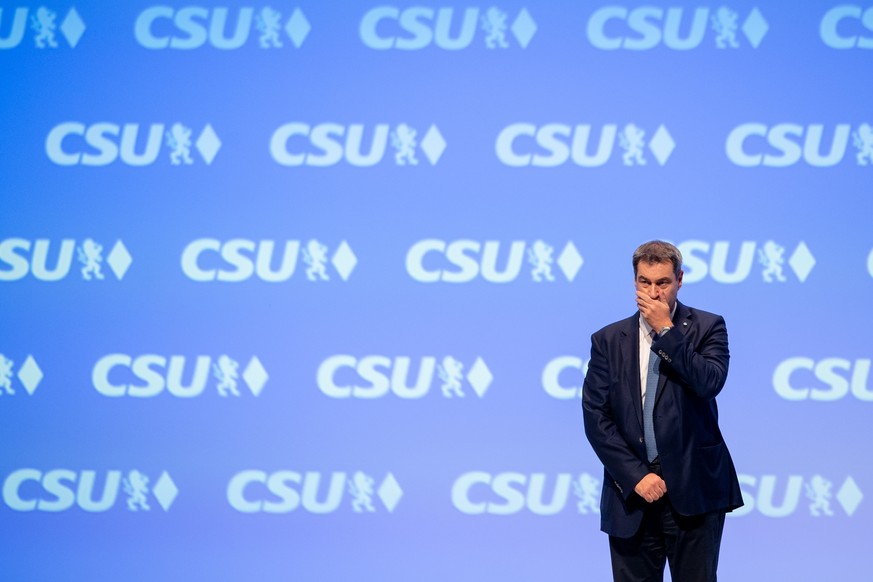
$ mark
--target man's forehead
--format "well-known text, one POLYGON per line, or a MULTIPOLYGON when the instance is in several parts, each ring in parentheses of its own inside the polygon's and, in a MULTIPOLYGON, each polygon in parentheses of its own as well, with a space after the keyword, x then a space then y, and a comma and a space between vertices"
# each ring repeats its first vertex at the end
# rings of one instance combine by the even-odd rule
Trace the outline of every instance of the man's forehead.
POLYGON ((641 276, 649 278, 663 278, 667 277, 671 278, 674 276, 673 271, 673 266, 671 262, 640 262, 638 265, 638 276, 641 276))

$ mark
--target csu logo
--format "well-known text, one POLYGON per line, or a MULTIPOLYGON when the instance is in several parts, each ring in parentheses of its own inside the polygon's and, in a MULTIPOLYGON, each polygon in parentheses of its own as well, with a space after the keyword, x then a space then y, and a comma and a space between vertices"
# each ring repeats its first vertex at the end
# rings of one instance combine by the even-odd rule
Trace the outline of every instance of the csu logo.
POLYGON ((615 124, 608 124, 596 129, 589 124, 579 124, 575 125, 552 123, 539 126, 529 123, 515 123, 504 128, 497 137, 495 148, 498 159, 505 165, 513 167, 557 167, 569 162, 582 167, 600 167, 609 162, 618 145, 622 164, 626 166, 645 166, 649 160, 646 153, 651 153, 660 166, 665 165, 676 145, 665 125, 659 125, 650 137, 648 131, 634 123, 628 123, 620 127, 615 124))
POLYGON ((127 472, 112 470, 99 473, 92 470, 77 471, 66 469, 56 469, 44 472, 34 468, 25 468, 14 471, 5 478, 3 485, 3 502, 11 509, 23 512, 37 511, 48 512, 60 512, 76 507, 87 512, 106 512, 120 504, 131 512, 152 511, 154 501, 165 511, 169 510, 179 491, 169 474, 164 470, 155 482, 147 475, 135 469, 127 472), (119 496, 125 501, 119 503, 119 496))
POLYGON ((290 40, 295 47, 299 48, 309 34, 311 27, 303 12, 296 8, 283 24, 284 15, 268 6, 258 9, 251 7, 238 7, 232 15, 227 7, 208 8, 199 6, 188 6, 177 9, 169 6, 152 6, 138 14, 134 27, 135 40, 144 48, 156 50, 165 49, 190 50, 208 45, 218 49, 229 50, 237 49, 248 43, 254 29, 258 39, 258 46, 263 49, 281 48, 285 46, 284 37, 290 40))
POLYGON ((17 394, 17 389, 20 385, 28 395, 32 395, 44 377, 43 373, 35 359, 32 355, 27 355, 16 371, 16 361, 12 359, 10 352, 0 353, 0 396, 9 396, 17 394))
POLYGON ((0 50, 15 48, 22 43, 27 27, 32 32, 34 45, 36 49, 58 49, 61 45, 58 38, 62 37, 71 48, 75 48, 87 27, 75 8, 70 8, 60 22, 58 13, 44 6, 40 6, 36 8, 18 7, 13 9, 0 7, 0 30, 9 30, 8 36, 0 36, 0 50), (11 18, 11 26, 6 24, 11 18))
POLYGON ((129 251, 121 240, 116 241, 104 259, 104 245, 90 238, 79 241, 72 239, 61 239, 59 248, 49 239, 38 239, 34 241, 20 238, 11 238, 0 241, 0 281, 18 281, 30 274, 38 280, 50 282, 62 280, 73 271, 74 260, 78 263, 76 270, 83 281, 98 281, 105 280, 110 272, 119 280, 124 277, 132 261, 129 251), (109 268, 104 270, 104 262, 109 268))
POLYGON ((549 361, 544 368, 541 376, 543 388, 547 394, 556 399, 563 400, 577 400, 581 398, 584 378, 587 373, 588 361, 574 356, 560 356, 549 361))
POLYGON ((191 242, 183 250, 181 261, 182 270, 189 279, 199 282, 243 282, 255 277, 266 282, 284 282, 292 279, 300 257, 305 265, 305 277, 312 282, 331 281, 330 264, 343 281, 347 280, 357 263, 357 258, 346 241, 342 241, 332 254, 327 246, 316 239, 311 239, 302 245, 300 241, 287 240, 282 243, 271 240, 232 239, 224 241, 204 237, 191 242))
POLYGON ((826 518, 835 517, 841 508, 849 518, 854 514, 864 495, 851 475, 844 479, 838 490, 834 491, 835 483, 819 474, 806 478, 800 475, 790 475, 786 478, 773 475, 763 475, 759 477, 740 473, 739 478, 743 498, 744 506, 727 515, 739 517, 755 512, 769 518, 783 518, 794 514, 805 504, 810 516, 817 518, 826 518))
POLYGON ((164 356, 156 354, 146 354, 134 357, 126 354, 117 353, 107 355, 98 360, 92 371, 92 383, 97 392, 108 397, 120 397, 127 396, 145 398, 157 396, 165 390, 175 397, 188 398, 200 396, 211 382, 221 397, 241 397, 240 384, 244 383, 250 392, 257 398, 269 377, 257 356, 251 357, 244 369, 240 371, 241 363, 225 354, 215 358, 203 355, 195 357, 192 369, 189 359, 181 355, 164 356))
POLYGON ((865 8, 859 5, 843 4, 831 9, 824 15, 820 23, 820 37, 826 46, 836 49, 850 49, 854 48, 873 49, 873 5, 865 8))
POLYGON ((51 129, 46 140, 46 154, 53 163, 63 166, 105 166, 118 161, 130 166, 146 166, 154 164, 158 159, 163 144, 168 149, 166 159, 174 166, 195 164, 192 148, 196 148, 205 164, 210 165, 221 147, 221 142, 211 125, 207 123, 195 139, 191 128, 179 122, 173 124, 153 123, 145 127, 135 123, 117 124, 109 122, 102 122, 89 125, 78 122, 64 122, 51 129))
POLYGON ((484 10, 475 7, 465 8, 461 16, 459 9, 448 7, 434 8, 422 6, 415 6, 403 9, 392 6, 378 6, 368 11, 362 18, 359 30, 361 39, 366 47, 378 50, 418 50, 433 45, 446 50, 462 50, 472 45, 478 29, 482 34, 485 47, 489 49, 506 49, 510 47, 510 32, 521 48, 526 48, 537 30, 536 24, 527 10, 523 8, 511 22, 508 13, 494 6, 484 10))
POLYGON ((333 166, 343 161, 358 167, 371 167, 391 158, 396 166, 415 166, 420 164, 419 150, 431 165, 437 164, 446 147, 446 142, 436 125, 431 125, 422 137, 419 130, 405 123, 400 123, 393 128, 388 124, 378 124, 368 129, 362 124, 351 124, 347 126, 336 123, 324 123, 313 125, 301 122, 293 122, 282 125, 273 133, 270 143, 271 156, 278 164, 290 167, 306 166, 319 167, 333 166), (389 144, 393 152, 386 156, 389 144))
POLYGON ((380 398, 392 393, 401 399, 418 399, 427 395, 437 381, 443 398, 463 398, 468 394, 465 389, 468 385, 478 397, 482 398, 492 383, 493 375, 482 358, 477 357, 465 375, 465 364, 450 355, 440 358, 430 356, 422 357, 416 362, 417 376, 412 384, 409 377, 413 361, 411 357, 401 356, 392 358, 380 355, 370 355, 359 358, 345 354, 328 357, 320 365, 317 372, 318 387, 324 394, 332 398, 343 399, 349 398, 366 399, 380 398))
POLYGON ((238 473, 231 478, 227 488, 227 498, 231 508, 243 513, 269 513, 278 514, 289 513, 301 508, 307 512, 317 514, 332 513, 340 509, 345 496, 352 511, 356 513, 374 513, 382 507, 392 514, 404 493, 395 477, 389 472, 378 485, 376 478, 362 471, 356 471, 351 474, 339 471, 328 474, 282 470, 270 473, 259 470, 246 470, 238 473))
POLYGON ((851 124, 838 124, 830 129, 821 124, 804 125, 789 123, 783 123, 770 126, 759 123, 746 123, 734 128, 727 137, 726 152, 730 162, 742 167, 788 167, 802 161, 813 167, 831 167, 843 162, 850 142, 855 149, 855 160, 858 166, 873 166, 873 127, 867 123, 861 123, 853 130, 851 124))
POLYGON ((708 277, 719 283, 730 284, 740 283, 748 279, 756 262, 760 269, 762 281, 766 283, 783 283, 789 280, 787 273, 793 272, 798 281, 805 282, 816 262, 808 246, 801 240, 786 259, 788 249, 777 242, 770 240, 762 244, 751 241, 743 241, 740 245, 739 256, 732 259, 732 243, 728 241, 716 241, 688 240, 677 245, 683 256, 685 273, 683 279, 684 283, 696 283, 708 277))
POLYGON ((850 394, 859 400, 873 403, 873 390, 867 388, 870 379, 871 359, 861 359, 852 360, 834 357, 819 360, 803 357, 791 357, 778 364, 774 372, 772 381, 776 393, 785 400, 794 401, 812 400, 817 401, 834 401, 842 399, 850 394))
POLYGON ((735 49, 741 47, 740 32, 750 45, 755 48, 759 46, 769 27, 761 12, 756 7, 743 19, 739 13, 726 6, 713 10, 707 7, 692 8, 643 6, 632 8, 616 5, 610 5, 599 9, 592 14, 587 25, 587 36, 593 47, 604 50, 648 50, 663 45, 672 50, 691 50, 701 45, 708 31, 712 33, 714 46, 719 49, 735 49))
POLYGON ((462 475, 453 483, 451 495, 454 507, 463 513, 470 515, 512 515, 527 510, 537 515, 547 516, 556 515, 571 506, 579 515, 599 514, 600 481, 588 473, 575 474, 565 473, 549 476, 544 473, 531 473, 507 472, 495 474, 481 471, 473 471, 462 475), (575 503, 569 501, 571 491, 575 498, 575 503))
POLYGON ((584 263, 583 258, 572 241, 565 244, 558 257, 554 258, 555 248, 542 240, 529 244, 523 241, 513 241, 509 246, 508 257, 501 257, 501 242, 493 240, 482 242, 466 239, 449 242, 439 239, 425 239, 414 244, 406 254, 406 270, 414 280, 424 283, 468 283, 480 276, 490 283, 508 283, 516 280, 520 274, 525 262, 530 269, 531 281, 538 283, 549 283, 557 281, 556 266, 568 281, 572 282, 584 263))

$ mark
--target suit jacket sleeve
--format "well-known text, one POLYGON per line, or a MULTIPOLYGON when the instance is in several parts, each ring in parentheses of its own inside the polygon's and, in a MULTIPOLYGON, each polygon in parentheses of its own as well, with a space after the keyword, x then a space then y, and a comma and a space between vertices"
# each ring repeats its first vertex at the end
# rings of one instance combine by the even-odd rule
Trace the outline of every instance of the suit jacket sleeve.
POLYGON ((663 364, 671 369, 682 387, 704 400, 712 400, 719 394, 726 382, 729 359, 728 338, 724 319, 720 316, 715 316, 701 332, 701 337, 697 349, 680 330, 675 327, 653 342, 652 350, 662 358, 663 364))
POLYGON ((631 450, 626 439, 615 422, 615 416, 610 399, 610 387, 613 374, 619 374, 620 370, 610 370, 609 359, 604 345, 605 339, 594 334, 591 339, 591 355, 583 389, 583 416, 586 435, 594 450, 619 492, 625 500, 634 492, 634 488, 646 474, 650 473, 648 466, 631 450))

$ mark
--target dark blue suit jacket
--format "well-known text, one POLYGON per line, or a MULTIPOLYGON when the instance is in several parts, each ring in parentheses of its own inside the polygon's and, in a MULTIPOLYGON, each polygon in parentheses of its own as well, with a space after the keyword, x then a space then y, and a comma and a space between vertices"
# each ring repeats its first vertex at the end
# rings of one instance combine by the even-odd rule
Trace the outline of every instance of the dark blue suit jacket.
MULTIPOLYGON (((671 504, 681 515, 695 515, 717 510, 731 510, 743 505, 736 471, 718 425, 716 398, 725 383, 729 360, 728 339, 724 320, 721 316, 688 307, 678 303, 673 320, 674 328, 653 342, 651 357, 661 357, 659 382, 654 409, 654 427, 663 476, 671 504)), ((601 500, 601 530, 617 537, 631 537, 638 530, 646 502, 634 492, 635 485, 649 472, 643 428, 639 360, 639 317, 638 313, 629 318, 612 324, 592 335, 591 357, 584 384, 582 404, 586 435, 604 466, 604 479, 601 500)))

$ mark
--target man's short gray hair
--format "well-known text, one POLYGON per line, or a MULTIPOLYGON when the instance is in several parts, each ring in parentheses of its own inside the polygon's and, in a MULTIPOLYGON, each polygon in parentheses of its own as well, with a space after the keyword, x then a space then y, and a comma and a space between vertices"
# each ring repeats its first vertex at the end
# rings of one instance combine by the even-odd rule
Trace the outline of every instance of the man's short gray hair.
POLYGON ((665 263, 672 263, 674 274, 678 279, 681 270, 683 261, 681 253, 677 247, 667 242, 659 240, 655 240, 644 243, 637 248, 633 254, 633 264, 634 274, 636 277, 638 264, 642 261, 648 264, 665 263))

